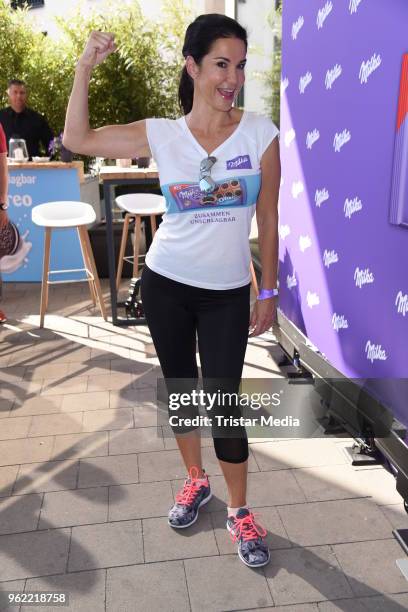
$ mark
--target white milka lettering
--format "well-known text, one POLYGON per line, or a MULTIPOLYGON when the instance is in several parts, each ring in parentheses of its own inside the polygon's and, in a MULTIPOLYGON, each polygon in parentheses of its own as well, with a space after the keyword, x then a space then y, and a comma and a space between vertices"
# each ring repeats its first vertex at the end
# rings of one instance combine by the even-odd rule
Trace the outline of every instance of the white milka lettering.
POLYGON ((354 277, 355 283, 357 287, 362 288, 363 285, 373 283, 375 279, 373 273, 367 268, 363 270, 360 270, 357 266, 354 273, 354 277))
POLYGON ((363 0, 350 0, 349 7, 350 14, 356 13, 358 8, 362 1, 363 0))
POLYGON ((323 256, 323 260, 324 264, 328 269, 332 263, 337 263, 339 260, 338 253, 333 250, 329 251, 325 249, 323 256))
POLYGON ((281 81, 281 87, 280 85, 281 93, 282 95, 285 92, 289 85, 289 81, 288 76, 281 81))
POLYGON ((292 39, 296 41, 299 32, 303 26, 304 22, 304 18, 303 16, 299 16, 299 17, 292 25, 292 39))
POLYGON ((329 194, 328 189, 324 188, 320 190, 316 190, 315 195, 315 203, 317 207, 320 207, 323 202, 329 199, 329 194))
POLYGON ((291 231, 289 225, 283 225, 279 226, 279 235, 281 239, 281 240, 285 240, 286 237, 290 235, 291 231))
POLYGON ((344 145, 345 144, 351 140, 351 133, 346 129, 345 129, 340 133, 336 133, 334 139, 333 144, 335 152, 340 152, 341 149, 344 145))
POLYGON ((311 247, 312 243, 311 238, 307 235, 305 236, 300 236, 299 241, 299 246, 301 251, 304 252, 306 249, 311 247))
POLYGON ((362 209, 363 207, 361 200, 357 197, 356 197, 352 199, 346 199, 344 205, 344 211, 345 217, 350 219, 353 214, 358 211, 362 209))
POLYGON ((387 360, 387 355, 385 349, 382 348, 381 344, 376 344, 378 345, 372 344, 369 339, 366 344, 365 349, 367 360, 371 361, 372 364, 374 360, 387 360))
POLYGON ((292 142, 294 141, 296 134, 294 129, 292 127, 290 130, 286 131, 284 139, 285 141, 285 146, 288 147, 289 147, 292 142))
POLYGON ((320 138, 320 134, 319 130, 315 129, 311 132, 307 133, 306 141, 306 145, 307 149, 311 150, 314 143, 320 138))
POLYGON ((397 312, 402 314, 405 318, 405 316, 408 312, 408 294, 403 294, 402 291, 399 291, 396 297, 395 304, 397 308, 397 312))
POLYGON ((360 68, 359 77, 361 84, 367 83, 369 76, 381 65, 382 61, 381 56, 374 53, 370 59, 365 62, 363 61, 360 68))
POLYGON ((287 287, 288 289, 292 289, 293 287, 297 286, 297 280, 295 275, 295 271, 294 270, 292 275, 287 275, 286 284, 287 282, 287 287))
POLYGON ((310 71, 309 70, 306 74, 301 77, 300 76, 299 85, 299 90, 301 94, 304 94, 306 88, 310 83, 312 80, 312 75, 310 71))
POLYGON ((331 12, 333 8, 333 5, 331 1, 327 1, 325 5, 318 11, 316 23, 317 23, 317 28, 320 29, 323 27, 324 23, 328 16, 331 12))
POLYGON ((310 309, 312 307, 320 304, 320 300, 318 295, 317 293, 308 291, 307 294, 307 303, 310 309))
POLYGON ((338 315, 334 312, 332 319, 332 323, 333 329, 337 332, 341 329, 347 329, 349 326, 348 322, 344 315, 338 315))
POLYGON ((325 86, 327 90, 332 88, 332 86, 335 81, 342 73, 342 66, 338 64, 337 64, 331 69, 327 70, 325 80, 325 86))
POLYGON ((302 182, 303 181, 297 181, 292 184, 292 195, 294 199, 297 199, 300 194, 304 191, 304 186, 302 182))

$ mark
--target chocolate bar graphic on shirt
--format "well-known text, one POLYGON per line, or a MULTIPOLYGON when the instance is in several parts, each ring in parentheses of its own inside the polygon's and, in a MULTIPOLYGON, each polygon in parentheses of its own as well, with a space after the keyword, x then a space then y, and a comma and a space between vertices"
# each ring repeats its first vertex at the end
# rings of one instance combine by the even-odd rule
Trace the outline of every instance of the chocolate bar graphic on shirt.
POLYGON ((202 193, 198 184, 175 184, 169 187, 170 192, 176 202, 178 207, 181 212, 192 210, 225 206, 232 207, 242 206, 246 204, 247 198, 247 192, 245 180, 237 178, 233 178, 224 181, 218 182, 215 190, 211 193, 202 193))
POLYGON ((397 121, 394 154, 391 196, 389 220, 393 224, 408 227, 408 54, 404 54, 402 64, 397 121))

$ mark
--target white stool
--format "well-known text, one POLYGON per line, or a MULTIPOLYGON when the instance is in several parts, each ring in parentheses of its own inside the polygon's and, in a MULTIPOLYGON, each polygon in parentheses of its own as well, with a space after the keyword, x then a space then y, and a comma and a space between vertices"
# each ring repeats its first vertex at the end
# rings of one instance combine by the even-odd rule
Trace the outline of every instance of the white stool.
POLYGON ((49 274, 85 271, 87 277, 84 281, 89 283, 92 300, 95 306, 97 299, 103 319, 107 319, 105 307, 98 275, 86 225, 93 223, 97 217, 91 205, 76 201, 54 201, 35 206, 32 210, 32 220, 36 225, 45 227, 45 236, 40 314, 40 327, 44 327, 44 319, 48 303, 48 284, 83 282, 83 280, 49 281, 49 274), (84 268, 68 270, 49 271, 51 236, 52 229, 71 228, 77 228, 84 264, 84 268))
POLYGON ((153 238, 156 231, 156 216, 165 213, 165 198, 161 195, 146 193, 140 193, 136 194, 127 194, 119 196, 115 199, 116 203, 120 209, 126 212, 121 241, 117 272, 116 285, 119 290, 123 267, 123 261, 133 262, 133 276, 136 277, 138 273, 139 255, 139 244, 141 232, 141 216, 150 216, 151 229, 153 238), (131 218, 135 218, 134 241, 133 256, 125 256, 125 252, 129 227, 129 223, 131 218))

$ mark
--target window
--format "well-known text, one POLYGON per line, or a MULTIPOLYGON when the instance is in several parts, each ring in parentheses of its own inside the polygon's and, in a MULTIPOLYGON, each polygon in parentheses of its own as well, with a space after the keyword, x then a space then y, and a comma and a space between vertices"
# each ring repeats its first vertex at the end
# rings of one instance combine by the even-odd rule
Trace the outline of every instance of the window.
POLYGON ((11 6, 13 9, 22 8, 26 5, 31 9, 31 8, 35 8, 39 7, 44 6, 45 2, 45 0, 12 0, 11 2, 11 6))

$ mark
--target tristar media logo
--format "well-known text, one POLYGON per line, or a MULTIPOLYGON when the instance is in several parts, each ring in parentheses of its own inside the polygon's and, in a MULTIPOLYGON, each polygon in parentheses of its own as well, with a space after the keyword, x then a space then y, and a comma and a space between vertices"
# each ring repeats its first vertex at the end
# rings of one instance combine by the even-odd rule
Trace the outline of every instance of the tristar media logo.
POLYGON ((397 308, 397 312, 401 314, 405 317, 405 316, 408 312, 408 294, 403 294, 402 291, 399 291, 396 297, 395 304, 397 308))
POLYGON ((387 356, 386 351, 382 348, 381 344, 372 344, 370 340, 368 340, 365 347, 365 351, 367 359, 373 363, 374 360, 387 360, 387 356))
POLYGON ((325 5, 318 11, 316 20, 317 28, 320 29, 323 27, 324 23, 328 16, 332 11, 333 7, 333 5, 331 1, 327 1, 325 5))
POLYGON ((346 129, 345 129, 340 133, 336 133, 334 137, 333 145, 335 152, 340 152, 341 148, 348 142, 351 140, 351 133, 346 129))
POLYGON ((369 76, 380 66, 382 62, 382 57, 378 54, 374 54, 368 61, 362 62, 360 69, 359 75, 360 83, 363 84, 367 83, 369 76))
POLYGON ((243 155, 230 160, 227 160, 226 164, 227 170, 244 169, 252 169, 252 167, 249 155, 243 155))

